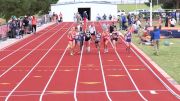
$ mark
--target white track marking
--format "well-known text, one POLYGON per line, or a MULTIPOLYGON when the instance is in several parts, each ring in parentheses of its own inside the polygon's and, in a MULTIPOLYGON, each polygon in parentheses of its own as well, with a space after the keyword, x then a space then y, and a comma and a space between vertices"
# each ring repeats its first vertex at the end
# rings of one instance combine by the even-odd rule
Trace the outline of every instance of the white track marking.
MULTIPOLYGON (((42 36, 49 32, 53 29, 57 27, 59 25, 56 26, 52 28, 48 31, 47 31, 44 33, 38 36, 24 45, 20 47, 11 53, 0 59, 0 62, 13 54, 26 46, 29 45, 29 44, 37 39, 38 39, 42 36)), ((2 51, 4 51, 3 49, 2 51)))
MULTIPOLYGON (((144 101, 148 101, 142 94, 136 84, 128 70, 121 58, 117 51, 115 49, 115 52, 118 58, 123 66, 123 67, 128 75, 130 79, 138 93, 144 101)), ((113 46, 111 42, 112 48, 113 46)))
MULTIPOLYGON (((133 84, 135 88, 140 96, 144 101, 148 101, 141 93, 139 89, 134 81, 127 68, 121 58, 117 51, 114 49, 114 50, 118 58, 123 66, 123 67, 128 75, 128 76, 133 84)), ((110 42, 111 46, 114 48, 114 47, 111 41, 110 42)), ((100 25, 101 25, 101 24, 100 23, 100 25)))
MULTIPOLYGON (((160 78, 152 69, 141 57, 136 53, 138 52, 133 51, 135 50, 131 48, 131 49, 133 52, 145 66, 152 72, 155 76, 163 85, 170 93, 171 91, 171 95, 172 94, 179 99, 180 99, 180 95, 178 94, 173 90, 160 78)), ((123 41, 124 43, 125 41, 121 38, 123 41)))
MULTIPOLYGON (((60 28, 59 30, 55 32, 55 33, 50 36, 45 40, 37 46, 31 51, 23 57, 13 65, 0 75, 0 78, 2 78, 2 76, 3 76, 13 68, 19 63, 27 57, 33 52, 47 41, 57 33, 59 33, 57 32, 61 30, 60 28)), ((64 24, 63 28, 65 26, 64 24)))
MULTIPOLYGON (((32 68, 22 80, 18 83, 8 95, 5 100, 6 101, 8 101, 9 98, 12 94, 22 83, 30 74, 37 66, 48 54, 55 46, 55 45, 59 44, 58 43, 68 31, 71 27, 70 27, 59 39, 55 42, 53 46, 51 46, 51 47, 44 55, 32 68)), ((70 25, 72 26, 74 24, 70 25)))
POLYGON ((68 47, 66 47, 66 48, 58 63, 52 74, 45 87, 40 95, 39 101, 42 101, 43 97, 44 94, 48 86, 56 72, 64 56, 67 51, 68 47))
POLYGON ((80 59, 79 63, 78 70, 77 74, 76 79, 74 90, 74 100, 77 101, 78 101, 77 98, 77 88, 78 82, 80 71, 82 61, 82 57, 84 49, 84 44, 82 47, 80 59))
MULTIPOLYGON (((16 91, 16 93, 30 93, 28 94, 15 94, 11 96, 15 97, 19 97, 18 96, 20 97, 25 96, 32 96, 36 95, 39 96, 42 91, 16 91)), ((75 92, 73 91, 45 91, 47 92, 43 95, 54 95, 60 93, 65 93, 72 94, 75 92)), ((112 90, 107 92, 111 93, 127 93, 138 92, 135 90, 112 90)), ((81 94, 90 94, 101 93, 105 93, 105 91, 79 91, 76 93, 81 94)), ((153 92, 151 91, 156 92, 170 92, 167 90, 141 90, 141 92, 153 92)), ((2 93, 6 92, 7 93, 11 91, 3 91, 5 92, 0 92, 2 93)), ((1 97, 7 97, 5 96, 0 96, 1 97)))
POLYGON ((108 92, 106 83, 105 76, 103 75, 105 75, 102 63, 101 55, 100 50, 98 53, 99 57, 101 70, 102 72, 103 80, 105 88, 106 96, 107 96, 109 101, 113 101, 112 100, 109 95, 108 92))

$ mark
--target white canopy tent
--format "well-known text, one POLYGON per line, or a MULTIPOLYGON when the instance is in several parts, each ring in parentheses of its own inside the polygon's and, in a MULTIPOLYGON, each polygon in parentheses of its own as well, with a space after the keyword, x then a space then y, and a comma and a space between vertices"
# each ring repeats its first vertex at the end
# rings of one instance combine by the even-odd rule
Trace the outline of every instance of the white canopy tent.
POLYGON ((83 11, 88 11, 88 14, 89 18, 91 21, 95 21, 96 20, 96 16, 99 14, 101 16, 103 16, 105 13, 107 16, 107 17, 111 14, 112 16, 116 16, 117 14, 117 5, 111 2, 99 0, 95 1, 85 0, 79 0, 75 2, 73 1, 75 0, 65 0, 63 3, 63 0, 61 0, 56 4, 52 4, 51 7, 51 12, 56 12, 54 13, 59 14, 61 12, 63 15, 63 21, 72 21, 74 20, 73 16, 74 18, 74 13, 80 12, 82 14, 83 11))

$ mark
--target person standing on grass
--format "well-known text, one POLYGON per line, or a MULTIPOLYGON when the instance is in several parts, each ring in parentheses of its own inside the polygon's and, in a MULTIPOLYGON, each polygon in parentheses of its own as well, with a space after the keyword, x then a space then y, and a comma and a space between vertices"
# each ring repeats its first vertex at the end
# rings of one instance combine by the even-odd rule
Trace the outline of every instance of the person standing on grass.
POLYGON ((152 34, 152 40, 155 52, 154 54, 157 55, 159 55, 159 48, 160 34, 161 27, 160 25, 158 29, 157 26, 154 26, 154 30, 152 34))
POLYGON ((161 25, 162 27, 162 16, 160 14, 158 22, 160 27, 161 25))
POLYGON ((170 21, 170 27, 175 27, 176 23, 176 21, 174 17, 172 17, 170 21))
POLYGON ((32 16, 32 33, 36 34, 37 22, 37 20, 35 16, 32 16))
POLYGON ((169 17, 170 16, 166 15, 165 22, 165 27, 168 27, 169 25, 169 17))

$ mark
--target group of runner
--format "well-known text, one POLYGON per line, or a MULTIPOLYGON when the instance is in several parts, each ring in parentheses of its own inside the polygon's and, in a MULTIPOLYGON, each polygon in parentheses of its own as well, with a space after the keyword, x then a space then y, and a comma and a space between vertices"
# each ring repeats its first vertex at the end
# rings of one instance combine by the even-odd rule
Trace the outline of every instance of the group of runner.
MULTIPOLYGON (((94 23, 88 25, 86 20, 84 18, 84 22, 83 24, 81 23, 76 26, 71 28, 67 36, 69 42, 68 47, 70 51, 70 55, 73 55, 77 53, 80 54, 82 49, 82 46, 85 45, 87 53, 91 52, 90 51, 91 42, 92 43, 94 43, 96 48, 97 48, 98 52, 100 51, 100 47, 101 43, 101 41, 104 47, 104 53, 108 53, 108 44, 112 42, 113 46, 113 47, 116 51, 116 47, 119 40, 121 34, 120 31, 118 31, 116 26, 114 22, 113 22, 111 26, 107 26, 107 28, 104 28, 102 32, 99 32, 96 28, 94 23)), ((127 34, 125 34, 125 39, 127 43, 127 50, 130 50, 131 37, 132 29, 130 26, 127 31, 127 34)))

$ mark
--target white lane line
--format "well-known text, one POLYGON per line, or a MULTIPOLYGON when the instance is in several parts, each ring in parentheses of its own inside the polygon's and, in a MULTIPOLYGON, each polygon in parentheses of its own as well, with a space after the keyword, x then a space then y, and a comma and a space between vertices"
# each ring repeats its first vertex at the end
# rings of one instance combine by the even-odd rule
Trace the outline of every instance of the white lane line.
POLYGON ((74 100, 77 101, 77 88, 79 77, 80 71, 81 69, 82 57, 84 49, 84 44, 82 47, 80 59, 79 63, 78 70, 77 74, 76 79, 74 90, 74 100))
MULTIPOLYGON (((19 63, 27 57, 33 52, 47 41, 52 37, 55 35, 57 34, 55 33, 57 33, 62 29, 60 29, 54 33, 50 36, 37 46, 31 51, 23 57, 13 65, 4 72, 1 74, 0 73, 0 78, 2 78, 2 76, 3 76, 13 68, 19 63)), ((63 28, 65 25, 62 27, 63 28)))
POLYGON ((109 101, 113 101, 112 100, 109 95, 107 88, 105 77, 104 75, 105 75, 102 62, 100 50, 98 53, 99 55, 100 65, 103 78, 104 85, 105 89, 106 95, 107 96, 109 101))
MULTIPOLYGON (((37 39, 38 39, 42 36, 49 32, 53 29, 57 27, 59 25, 56 26, 52 28, 48 31, 47 31, 44 33, 38 36, 24 45, 20 47, 11 53, 0 59, 0 62, 13 54, 26 46, 29 45, 29 44, 37 39)), ((4 51, 6 50, 1 50, 4 51)))
POLYGON ((57 65, 50 77, 50 78, 47 83, 45 87, 41 93, 40 96, 39 101, 42 101, 43 97, 44 94, 48 86, 55 74, 61 62, 64 57, 64 56, 67 51, 68 47, 66 47, 66 48, 58 63, 57 64, 57 65))
MULTIPOLYGON (((42 91, 16 91, 16 93, 21 93, 21 94, 17 94, 11 95, 14 97, 30 96, 35 96, 35 95, 39 96, 42 91), (23 93, 29 93, 27 94, 22 94, 23 93)), ((75 92, 73 91, 45 91, 47 92, 43 95, 49 95, 64 94, 71 94, 75 92)), ((124 93, 126 93, 129 94, 127 93, 138 92, 135 90, 113 90, 111 91, 107 91, 110 93, 122 93, 120 94, 124 93)), ((101 93, 105 93, 105 91, 79 91, 76 93, 81 94, 90 94, 101 93)), ((141 92, 146 92, 155 93, 151 95, 158 94, 157 92, 161 92, 159 93, 166 92, 170 92, 167 90, 141 90, 141 92)), ((0 98, 3 97, 3 98, 7 96, 0 96, 0 98)), ((5 92, 0 92, 3 93, 5 92)), ((7 94, 7 91, 6 92, 7 94)))
MULTIPOLYGON (((153 91, 158 92, 168 92, 168 90, 158 89, 151 89, 147 90, 148 89, 144 90, 140 90, 140 91, 145 92, 149 92, 153 91)), ((128 89, 126 90, 108 90, 108 92, 118 92, 116 93, 121 92, 138 92, 135 90, 128 89)), ((13 93, 37 93, 41 94, 43 92, 41 91, 16 91, 13 93)), ((93 93, 94 91, 94 93, 101 92, 106 92, 104 90, 100 91, 102 90, 95 90, 97 91, 94 90, 92 91, 77 91, 77 93, 89 93, 89 92, 93 93)), ((0 91, 0 93, 8 93, 12 91, 10 91, 0 91)), ((73 93, 75 92, 73 91, 67 91, 73 93)), ((48 92, 54 92, 52 91, 48 90, 50 91, 45 91, 48 92)), ((58 92, 62 92, 64 91, 60 91, 58 92)), ((59 91, 54 91, 57 92, 59 91)))
MULTIPOLYGON (((121 58, 117 51, 115 49, 115 52, 120 61, 123 66, 123 67, 128 75, 131 81, 136 89, 138 93, 144 101, 148 101, 142 94, 136 84, 128 70, 121 58)), ((112 48, 113 46, 111 42, 112 48)))
MULTIPOLYGON (((33 50, 33 48, 31 49, 22 49, 17 52, 24 51, 29 51, 33 50)), ((35 51, 47 51, 49 49, 38 49, 35 51)), ((53 49, 53 51, 64 51, 64 49, 53 49)), ((15 50, 5 50, 3 51, 1 52, 13 51, 17 51, 15 50)))
MULTIPOLYGON (((68 31, 71 27, 61 36, 54 44, 45 54, 33 67, 23 79, 18 83, 8 95, 5 100, 6 101, 8 101, 9 98, 12 94, 22 83, 30 74, 37 66, 48 54, 55 46, 55 44, 56 46, 59 42, 68 31)), ((70 25, 72 26, 74 24, 70 25)))
MULTIPOLYGON (((170 93, 179 99, 180 99, 180 95, 176 93, 173 89, 170 88, 172 87, 170 87, 157 75, 153 70, 141 57, 141 56, 138 55, 136 51, 135 53, 135 50, 131 48, 131 49, 133 52, 145 66, 152 72, 155 76, 163 85, 170 93)), ((121 38, 121 41, 122 39, 125 44, 125 41, 121 38)))
MULTIPOLYGON (((128 75, 128 76, 133 84, 135 88, 140 96, 144 101, 148 101, 142 94, 136 84, 128 70, 121 58, 117 51, 117 50, 114 49, 114 50, 118 58, 123 66, 123 67, 128 75)), ((114 48, 114 47, 111 41, 110 42, 111 46, 114 48)), ((101 24, 100 23, 100 25, 101 25, 101 24)))

